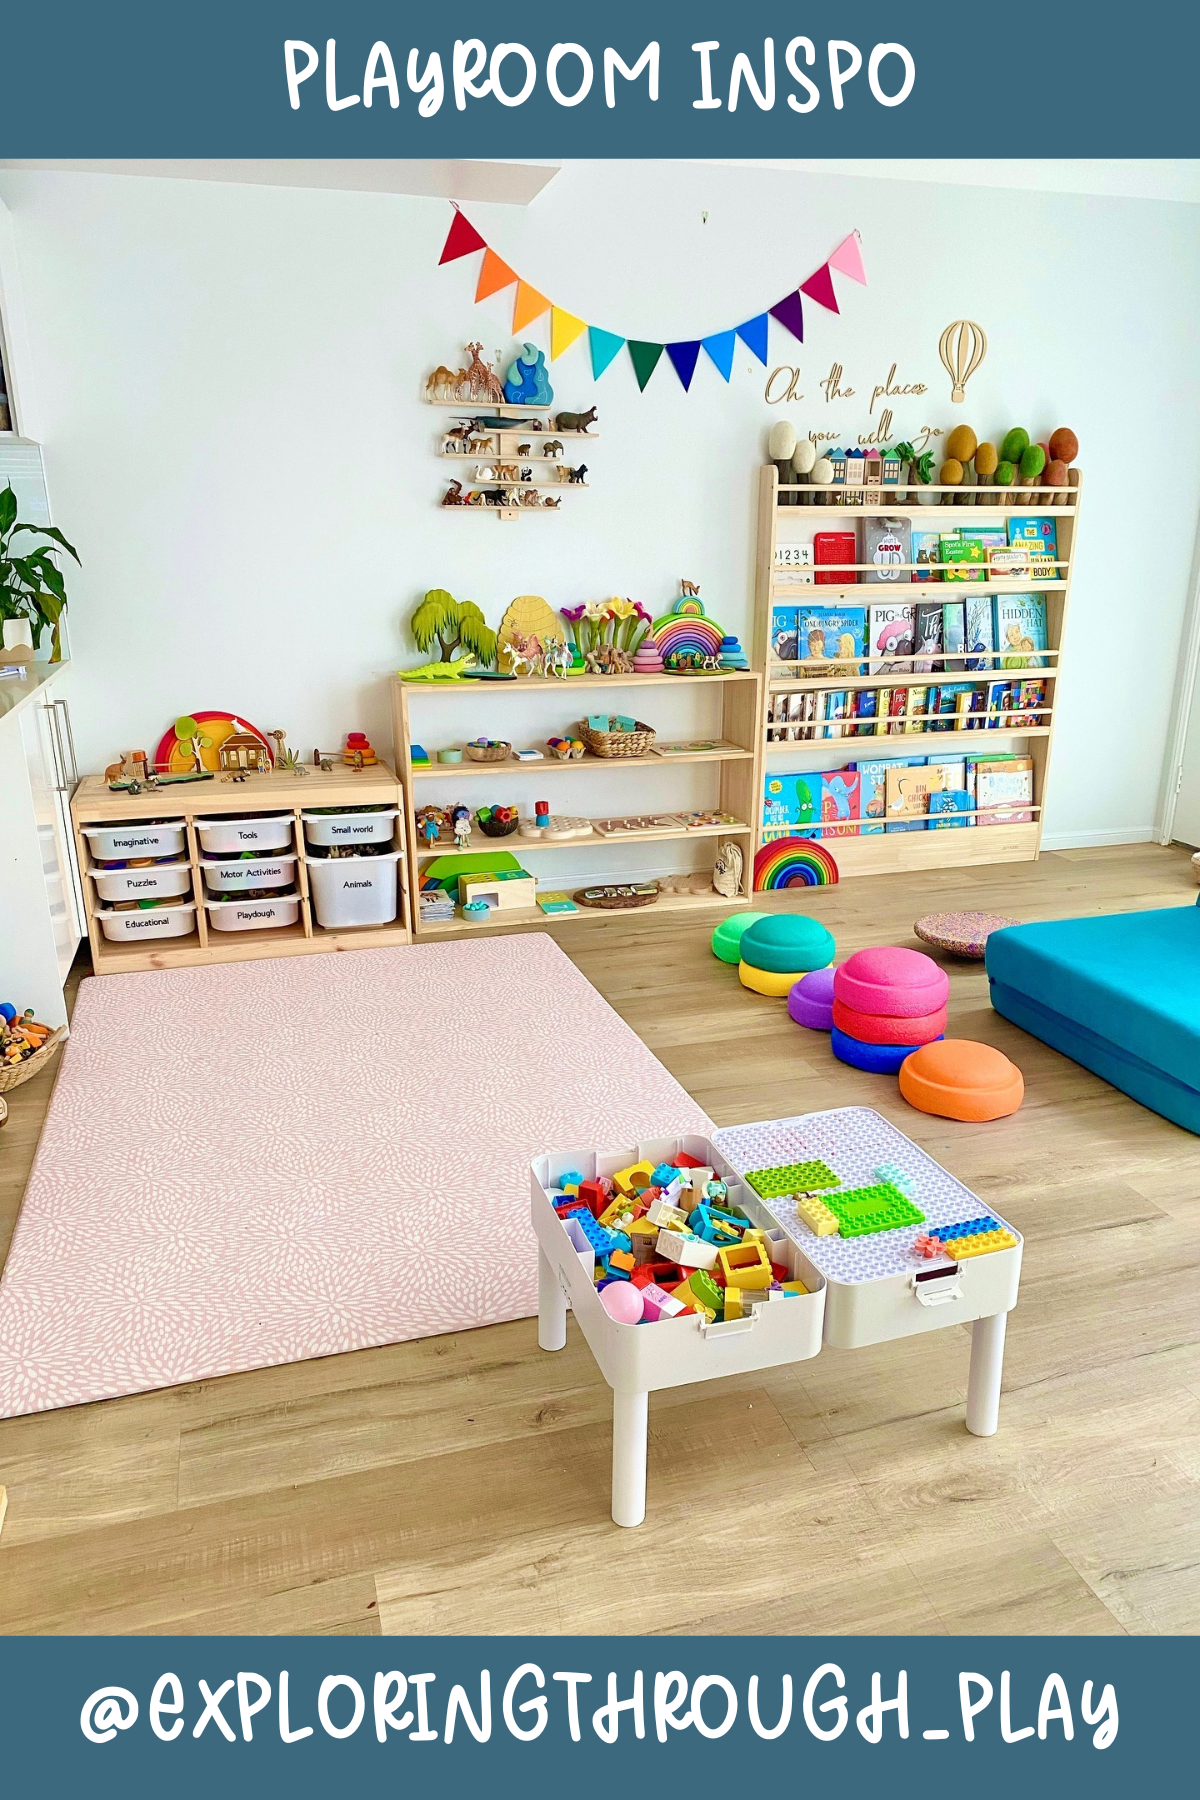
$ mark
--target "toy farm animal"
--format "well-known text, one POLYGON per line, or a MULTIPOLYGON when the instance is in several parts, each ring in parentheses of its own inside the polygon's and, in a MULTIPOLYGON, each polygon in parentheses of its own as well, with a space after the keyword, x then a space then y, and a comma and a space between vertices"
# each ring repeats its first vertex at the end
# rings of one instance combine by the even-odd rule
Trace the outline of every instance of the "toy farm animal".
POLYGON ((496 465, 495 480, 506 483, 516 483, 520 478, 520 470, 516 465, 509 463, 500 463, 496 465))
POLYGON ((474 433, 466 440, 466 454, 471 455, 486 455, 491 453, 492 445, 492 440, 490 436, 474 433))
POLYGON ((462 483, 456 479, 450 481, 448 488, 441 501, 441 506, 461 506, 469 503, 463 497, 462 483))
POLYGON ((557 459, 563 455, 563 445, 560 440, 553 438, 546 442, 543 448, 542 454, 544 458, 552 458, 557 459))
POLYGON ((466 347, 471 359, 465 374, 471 400, 486 399, 499 406, 504 403, 504 395, 502 385, 495 372, 482 362, 482 343, 469 343, 466 347))
POLYGON ((593 406, 583 413, 563 412, 557 414, 554 423, 555 430, 563 432, 577 432, 587 435, 589 425, 597 420, 597 409, 593 406))
POLYGON ((531 454, 531 445, 528 443, 518 443, 515 453, 518 458, 528 458, 531 454))
POLYGON ((568 470, 568 480, 571 485, 583 485, 585 477, 588 471, 588 465, 582 464, 568 470))

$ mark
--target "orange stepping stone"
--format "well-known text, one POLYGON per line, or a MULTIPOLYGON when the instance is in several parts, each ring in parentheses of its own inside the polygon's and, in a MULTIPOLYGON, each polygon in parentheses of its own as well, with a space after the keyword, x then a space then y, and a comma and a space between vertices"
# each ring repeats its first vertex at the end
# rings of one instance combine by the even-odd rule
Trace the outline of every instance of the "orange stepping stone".
POLYGON ((968 1122, 983 1122, 1010 1115, 1020 1107, 1025 1090, 1021 1071, 1001 1052, 992 1046, 968 1040, 943 1039, 923 1046, 906 1059, 899 1070, 899 1088, 904 1099, 917 1110, 929 1114, 968 1122))

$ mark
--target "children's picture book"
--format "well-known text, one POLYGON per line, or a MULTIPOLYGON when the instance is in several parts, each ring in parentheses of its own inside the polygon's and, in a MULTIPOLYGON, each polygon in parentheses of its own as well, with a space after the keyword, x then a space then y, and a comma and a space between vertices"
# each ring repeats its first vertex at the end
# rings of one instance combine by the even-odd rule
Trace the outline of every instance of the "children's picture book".
POLYGON ((911 580, 915 583, 926 583, 940 581, 944 572, 936 567, 929 568, 923 565, 935 565, 942 560, 940 553, 941 535, 938 530, 913 529, 911 533, 911 560, 916 566, 911 572, 911 580))
POLYGON ((924 759, 916 757, 894 757, 866 760, 859 759, 849 766, 857 772, 859 779, 859 817, 862 822, 859 835, 881 834, 884 830, 886 803, 886 782, 888 769, 921 767, 924 759))
POLYGON ((906 734, 920 734, 926 730, 926 721, 923 715, 927 712, 928 688, 923 686, 912 686, 907 691, 904 730, 906 734))
POLYGON ((965 757, 949 758, 934 755, 926 759, 927 766, 940 768, 943 773, 943 784, 946 789, 962 789, 965 785, 965 757))
POLYGON ((942 668, 943 630, 943 608, 940 602, 918 602, 916 606, 916 631, 915 646, 917 659, 912 666, 915 673, 928 673, 942 668))
POLYGON ((1014 516, 1007 521, 1008 541, 1010 546, 1028 548, 1031 578, 1035 580, 1051 580, 1059 578, 1060 572, 1056 565, 1057 552, 1056 521, 1050 516, 1014 516))
POLYGON ((867 607, 863 606, 808 606, 797 609, 796 620, 797 656, 804 664, 821 664, 818 673, 839 676, 851 676, 861 673, 861 660, 866 652, 867 607))
POLYGON ((991 653, 995 651, 995 636, 993 596, 985 594, 968 597, 965 602, 965 646, 969 653, 965 665, 968 670, 991 671, 994 665, 991 653))
POLYGON ((874 730, 876 736, 882 736, 887 735, 889 728, 888 722, 890 717, 892 690, 885 687, 881 687, 875 690, 876 700, 876 718, 874 730))
POLYGON ((779 774, 772 772, 765 777, 762 840, 768 842, 792 835, 818 838, 821 813, 821 773, 779 774))
POLYGON ((1000 652, 998 668, 1007 669, 1045 666, 1043 657, 1037 653, 1047 649, 1046 611, 1044 597, 1037 595, 1003 594, 994 596, 994 631, 996 650, 1000 652))
POLYGON ((860 780, 857 770, 846 769, 821 774, 820 778, 822 834, 824 838, 858 836, 857 824, 851 822, 859 820, 860 780))
POLYGON ((863 562, 874 565, 860 575, 864 583, 908 584, 910 571, 904 566, 911 561, 911 526, 906 518, 873 516, 863 520, 863 562))
POLYGON ((981 760, 975 764, 975 788, 977 824, 983 826, 1032 822, 1031 810, 1033 783, 1031 758, 1015 756, 1001 760, 981 760))
POLYGON ((973 808, 972 795, 964 788, 949 788, 942 791, 932 792, 929 797, 929 810, 928 829, 966 828, 974 822, 968 816, 973 808))
POLYGON ((874 656, 868 668, 871 674, 901 673, 907 675, 911 667, 911 661, 895 662, 895 657, 912 658, 915 645, 916 609, 913 603, 872 603, 868 608, 868 647, 874 656))
POLYGON ((1027 547, 1019 546, 1006 549, 988 549, 989 581, 1009 580, 1027 581, 1030 577, 1030 555, 1027 547))
POLYGON ((959 696, 971 694, 972 685, 961 683, 944 683, 938 689, 937 711, 939 715, 938 729, 951 730, 956 728, 959 696))
POLYGON ((964 601, 954 601, 943 604, 943 628, 944 668, 951 672, 961 671, 966 665, 961 655, 951 655, 964 651, 966 644, 966 610, 964 601))
POLYGON ((942 790, 945 784, 941 768, 937 766, 917 765, 905 768, 893 765, 888 769, 886 777, 886 828, 887 832, 925 830, 930 793, 942 790))
POLYGON ((845 734, 844 722, 849 712, 850 698, 848 691, 828 691, 824 696, 823 718, 827 721, 822 735, 827 738, 838 738, 845 734))
POLYGON ((771 618, 771 652, 777 661, 796 662, 799 654, 797 646, 797 607, 773 606, 771 618))
POLYGON ((957 535, 964 540, 976 541, 983 547, 985 564, 989 562, 993 552, 1004 550, 1008 544, 1008 538, 1004 527, 983 527, 964 524, 958 528, 957 535))
POLYGON ((811 543, 797 544, 776 543, 774 562, 774 569, 799 586, 812 586, 814 581, 813 566, 813 548, 811 543))
POLYGON ((945 563, 956 565, 943 570, 943 577, 946 582, 979 582, 985 579, 986 552, 983 546, 977 539, 964 536, 956 532, 953 536, 941 536, 940 541, 941 560, 945 563))
POLYGON ((876 729, 877 710, 879 690, 872 688, 865 688, 857 691, 853 698, 853 717, 855 721, 852 734, 856 736, 872 736, 876 729))
POLYGON ((904 733, 904 721, 907 708, 908 689, 904 686, 890 689, 889 698, 889 714, 887 727, 889 735, 899 735, 904 733))

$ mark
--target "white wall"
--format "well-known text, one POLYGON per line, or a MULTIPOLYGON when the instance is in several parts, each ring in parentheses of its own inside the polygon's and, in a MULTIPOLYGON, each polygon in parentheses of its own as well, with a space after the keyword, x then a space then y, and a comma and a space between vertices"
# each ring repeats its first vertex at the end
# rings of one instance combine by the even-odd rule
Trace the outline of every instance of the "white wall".
MULTIPOLYGON (((178 712, 224 704, 305 749, 357 727, 389 742, 384 671, 418 658, 401 626, 423 590, 438 585, 479 602, 494 624, 513 594, 540 591, 558 605, 622 592, 659 611, 688 575, 725 626, 750 639, 755 480, 769 422, 761 368, 741 349, 728 389, 703 358, 689 396, 665 360, 643 396, 623 355, 593 391, 583 342, 553 368, 559 402, 599 406, 601 439, 588 455, 592 491, 564 499, 561 515, 498 522, 438 509, 437 415, 420 403, 424 374, 473 337, 508 353, 511 296, 472 305, 477 259, 437 268, 450 210, 443 201, 57 173, 7 173, 0 186, 14 219, 49 476, 58 518, 86 560, 73 582, 74 706, 81 765, 96 769, 118 750, 151 743, 178 712)), ((684 337, 722 328, 762 309, 808 273, 852 226, 861 229, 870 287, 837 278, 841 316, 810 306, 804 351, 772 327, 772 362, 801 360, 807 401, 789 410, 801 428, 866 431, 869 390, 893 361, 930 394, 893 405, 897 435, 968 419, 984 437, 1020 421, 1040 436, 1062 422, 1078 431, 1087 488, 1047 824, 1058 844, 1151 835, 1196 519, 1200 211, 1186 204, 963 188, 736 166, 575 163, 528 209, 475 206, 478 227, 525 276, 572 311, 632 337, 684 337), (943 326, 961 316, 984 324, 991 349, 963 407, 952 407, 936 347, 943 326), (829 408, 816 386, 836 358, 861 397, 829 408), (1158 491, 1174 503, 1123 522, 1125 501, 1158 491), (1164 456, 1170 485, 1135 475, 1164 456)), ((619 805, 628 791, 609 784, 595 806, 619 805)))

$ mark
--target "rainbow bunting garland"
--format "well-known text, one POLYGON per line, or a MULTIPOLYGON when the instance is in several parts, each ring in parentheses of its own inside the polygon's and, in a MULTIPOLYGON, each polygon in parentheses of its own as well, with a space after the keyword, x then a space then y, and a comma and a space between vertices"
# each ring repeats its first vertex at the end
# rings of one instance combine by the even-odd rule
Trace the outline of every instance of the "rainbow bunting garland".
POLYGON ((727 384, 731 376, 737 340, 741 340, 761 364, 767 365, 769 320, 773 318, 796 340, 804 342, 804 297, 836 315, 839 311, 832 275, 834 270, 865 286, 866 280, 858 231, 850 233, 805 281, 763 312, 731 328, 696 339, 660 343, 630 339, 592 325, 558 306, 521 278, 489 245, 456 207, 438 264, 445 264, 482 250, 483 256, 475 294, 476 302, 515 285, 512 333, 519 337, 532 322, 550 313, 550 357, 552 362, 586 334, 594 379, 599 379, 623 347, 628 350, 640 391, 644 391, 665 353, 686 393, 691 388, 702 350, 727 384))
POLYGON ((762 846, 754 857, 754 891, 768 891, 800 886, 837 884, 839 877, 837 865, 832 855, 820 842, 791 836, 762 846))

